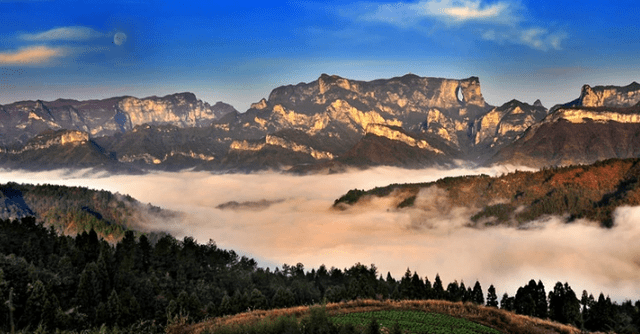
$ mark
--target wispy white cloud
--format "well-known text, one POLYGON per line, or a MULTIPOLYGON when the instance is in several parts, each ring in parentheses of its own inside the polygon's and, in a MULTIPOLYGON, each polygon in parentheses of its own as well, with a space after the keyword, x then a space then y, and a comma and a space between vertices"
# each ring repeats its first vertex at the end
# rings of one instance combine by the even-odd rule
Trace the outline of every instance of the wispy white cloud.
POLYGON ((505 42, 527 46, 537 50, 560 50, 563 40, 567 38, 567 34, 560 31, 550 31, 546 28, 535 26, 525 26, 524 21, 523 8, 518 3, 505 1, 489 3, 483 0, 423 0, 416 2, 401 2, 375 5, 371 11, 370 6, 363 7, 363 13, 357 18, 366 21, 387 23, 405 29, 414 29, 422 31, 429 25, 436 28, 441 27, 446 29, 457 28, 466 28, 477 34, 481 39, 501 43, 505 42))
POLYGON ((520 20, 514 12, 514 6, 504 2, 500 2, 489 5, 484 4, 479 0, 428 0, 409 5, 409 8, 424 17, 434 17, 451 24, 456 24, 471 21, 476 21, 489 22, 500 24, 510 24, 520 20))
POLYGON ((52 59, 67 55, 70 51, 66 48, 60 47, 36 46, 32 46, 19 49, 15 51, 0 52, 0 64, 7 65, 37 65, 49 63, 52 59))
POLYGON ((506 42, 524 45, 538 50, 545 51, 552 49, 557 50, 562 50, 561 44, 563 40, 567 38, 567 34, 562 31, 550 32, 546 29, 537 27, 532 28, 507 30, 505 31, 499 31, 495 29, 489 29, 484 31, 481 36, 483 39, 496 42, 501 44, 506 42))
POLYGON ((569 282, 575 291, 586 290, 595 294, 601 291, 619 301, 640 295, 640 273, 638 269, 640 228, 640 207, 618 208, 614 213, 614 228, 604 229, 582 219, 568 225, 562 217, 549 217, 530 223, 528 229, 499 226, 480 228, 465 227, 478 208, 457 206, 449 201, 445 191, 433 187, 421 190, 413 208, 395 209, 402 197, 370 198, 343 211, 330 208, 335 199, 353 188, 368 189, 393 183, 428 182, 447 176, 480 174, 499 175, 522 167, 494 166, 480 169, 416 170, 382 167, 342 174, 297 176, 273 173, 245 174, 213 174, 205 172, 168 173, 160 172, 140 176, 98 174, 95 178, 84 172, 52 171, 37 173, 0 170, 0 183, 15 182, 62 184, 70 186, 85 186, 128 194, 141 201, 185 213, 184 221, 155 221, 146 228, 167 231, 179 238, 189 235, 202 243, 213 238, 219 247, 233 249, 241 254, 256 257, 260 264, 269 266, 302 262, 308 270, 323 264, 343 269, 357 263, 375 263, 384 276, 389 270, 395 278, 401 277, 408 267, 432 279, 437 272, 444 281, 463 280, 468 283, 479 280, 484 287, 494 283, 500 295, 506 291, 512 296, 518 288, 533 278, 542 280, 548 288, 558 281, 569 282), (271 203, 259 210, 238 207, 233 210, 220 209, 218 205, 231 202, 271 203))
POLYGON ((489 22, 495 24, 511 24, 520 21, 520 17, 515 13, 516 6, 505 2, 499 2, 489 5, 483 4, 481 0, 423 0, 416 3, 402 3, 384 4, 377 6, 376 10, 362 15, 361 18, 366 20, 386 22, 403 27, 409 27, 425 19, 433 18, 450 25, 461 24, 467 22, 489 22))
POLYGON ((66 26, 39 32, 17 34, 18 39, 25 42, 23 46, 16 50, 0 50, 0 64, 15 65, 42 65, 46 66, 60 64, 53 59, 72 58, 98 52, 105 52, 109 50, 104 44, 117 33, 113 31, 106 33, 101 32, 89 27, 81 26, 66 26), (89 41, 101 38, 105 39, 102 44, 89 41), (73 42, 83 42, 81 43, 71 43, 73 42))
POLYGON ((19 36, 21 40, 30 41, 81 41, 104 37, 108 35, 88 27, 78 26, 72 26, 68 27, 63 27, 51 29, 43 32, 35 33, 24 33, 19 36))

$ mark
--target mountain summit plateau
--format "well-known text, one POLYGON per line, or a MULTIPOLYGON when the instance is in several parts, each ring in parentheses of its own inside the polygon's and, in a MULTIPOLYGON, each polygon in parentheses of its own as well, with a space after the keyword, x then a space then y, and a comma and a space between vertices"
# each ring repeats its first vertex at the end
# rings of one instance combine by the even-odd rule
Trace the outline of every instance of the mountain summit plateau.
POLYGON ((532 105, 514 99, 497 107, 488 104, 482 95, 479 78, 453 79, 422 77, 410 74, 399 77, 369 81, 353 80, 323 73, 316 81, 274 88, 268 97, 252 104, 248 110, 241 113, 222 101, 212 106, 190 93, 181 93, 159 97, 136 98, 127 96, 85 101, 59 99, 55 101, 26 101, 0 106, 0 163, 6 167, 34 169, 68 167, 107 166, 111 169, 134 170, 162 169, 175 170, 190 168, 219 171, 288 170, 300 173, 343 170, 348 167, 387 165, 415 168, 422 167, 510 163, 535 167, 589 162, 613 157, 622 158, 638 156, 636 129, 640 123, 640 85, 635 82, 625 87, 584 85, 579 99, 547 110, 538 100, 532 105))

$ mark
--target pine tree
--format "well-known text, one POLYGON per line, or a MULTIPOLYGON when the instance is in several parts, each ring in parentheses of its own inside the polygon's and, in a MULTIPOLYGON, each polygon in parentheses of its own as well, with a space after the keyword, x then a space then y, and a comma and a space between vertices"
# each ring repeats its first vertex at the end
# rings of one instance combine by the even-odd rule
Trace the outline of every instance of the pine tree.
POLYGON ((460 283, 460 288, 459 292, 460 298, 461 301, 466 302, 470 301, 471 299, 472 294, 471 293, 471 289, 467 290, 467 288, 462 279, 460 283))
POLYGON ((103 285, 100 278, 98 268, 94 261, 88 264, 87 264, 81 275, 76 294, 76 299, 81 308, 80 311, 93 317, 93 312, 95 308, 101 300, 102 290, 103 285))
POLYGON ((254 288, 251 293, 250 298, 250 304, 252 309, 266 309, 267 307, 267 300, 266 298, 259 289, 255 288, 254 288))
POLYGON ((425 281, 425 299, 433 299, 434 297, 434 291, 431 283, 428 278, 428 277, 425 276, 424 283, 425 281))
POLYGON ((218 314, 218 310, 213 301, 210 301, 206 306, 206 313, 208 317, 212 318, 217 316, 218 314))
POLYGON ((492 307, 498 307, 498 302, 495 287, 492 285, 489 286, 487 297, 487 306, 492 307))
POLYGON ((424 283, 417 273, 415 271, 411 279, 411 283, 413 295, 413 299, 424 299, 425 297, 425 288, 424 283))
POLYGON ((104 302, 100 302, 97 307, 96 310, 95 324, 97 325, 101 325, 105 324, 105 325, 109 324, 109 312, 108 312, 106 304, 104 302))
POLYGON ((436 275, 433 286, 434 296, 435 299, 445 299, 445 294, 443 285, 438 273, 436 275))
POLYGON ((276 291, 272 300, 272 306, 279 308, 292 306, 295 302, 295 297, 291 291, 287 288, 279 287, 276 291))
MULTIPOLYGON (((482 289, 480 283, 476 280, 473 290, 472 295, 473 293, 472 301, 477 304, 480 305, 484 305, 484 297, 482 289)), ((495 290, 494 293, 495 295, 495 290)))
POLYGON ((448 296, 448 300, 455 302, 460 301, 461 301, 462 294, 460 292, 460 288, 456 280, 454 280, 454 282, 449 283, 447 287, 446 294, 448 296))
POLYGON ((539 280, 536 286, 536 292, 534 297, 536 306, 536 311, 535 315, 542 319, 546 319, 548 316, 548 308, 547 297, 544 286, 541 280, 539 280))
POLYGON ((42 281, 38 280, 31 286, 29 296, 26 302, 23 319, 25 318, 26 325, 35 327, 42 322, 46 326, 50 328, 53 324, 53 320, 50 315, 54 314, 57 307, 51 300, 50 295, 42 281))
POLYGON ((566 324, 570 324, 578 326, 582 326, 582 320, 580 312, 580 303, 575 294, 567 283, 563 285, 561 282, 557 282, 553 291, 549 292, 549 315, 550 319, 566 324))
POLYGON ((231 298, 225 293, 221 301, 219 308, 218 307, 219 314, 224 315, 232 314, 233 312, 233 308, 231 304, 231 298))
POLYGON ((111 294, 110 294, 106 304, 106 308, 108 316, 108 324, 112 326, 120 323, 120 321, 122 314, 121 304, 120 299, 116 291, 112 290, 111 294))
POLYGON ((514 297, 509 297, 507 293, 504 293, 504 294, 500 302, 500 308, 509 311, 514 311, 515 309, 514 301, 514 297))
POLYGON ((138 248, 140 252, 140 258, 136 264, 138 269, 144 272, 147 271, 151 263, 151 257, 152 247, 147 237, 143 233, 139 239, 138 248))
POLYGON ((413 286, 411 283, 411 279, 412 275, 410 270, 408 267, 407 270, 402 278, 400 282, 400 294, 402 299, 414 299, 415 297, 413 286))
POLYGON ((189 298, 189 294, 184 290, 182 290, 179 294, 176 301, 178 306, 178 311, 181 316, 189 316, 191 309, 190 311, 189 303, 190 305, 189 298))

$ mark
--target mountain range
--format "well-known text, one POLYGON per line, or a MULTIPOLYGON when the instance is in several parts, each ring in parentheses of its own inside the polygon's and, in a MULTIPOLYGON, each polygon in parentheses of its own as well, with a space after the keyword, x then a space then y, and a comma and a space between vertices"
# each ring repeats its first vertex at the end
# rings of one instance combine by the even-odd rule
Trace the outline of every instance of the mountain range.
POLYGON ((421 77, 411 74, 389 79, 360 81, 322 74, 316 81, 275 88, 267 98, 253 104, 244 113, 221 101, 211 106, 191 93, 179 93, 162 97, 137 98, 128 96, 86 101, 63 99, 52 101, 24 101, 0 106, 0 167, 28 169, 81 168, 93 167, 113 171, 135 173, 156 169, 165 170, 251 171, 269 169, 301 173, 342 171, 350 167, 365 168, 370 166, 387 165, 414 168, 441 166, 511 164, 536 167, 591 163, 602 159, 639 157, 640 151, 640 85, 634 82, 626 87, 585 85, 576 100, 547 109, 538 100, 531 105, 514 99, 498 107, 489 105, 483 98, 479 78, 453 79, 421 77))

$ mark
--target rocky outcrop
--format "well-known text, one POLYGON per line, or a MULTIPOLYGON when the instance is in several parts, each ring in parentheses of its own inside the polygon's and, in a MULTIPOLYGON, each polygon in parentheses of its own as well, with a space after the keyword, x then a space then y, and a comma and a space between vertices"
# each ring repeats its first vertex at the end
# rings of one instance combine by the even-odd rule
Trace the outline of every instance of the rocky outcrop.
POLYGON ((584 87, 579 98, 567 104, 554 107, 549 113, 538 99, 533 105, 512 100, 499 107, 490 106, 483 98, 478 78, 452 79, 421 77, 411 74, 396 78, 362 81, 323 74, 315 81, 279 87, 242 114, 222 102, 211 106, 189 93, 147 98, 119 97, 102 100, 79 101, 59 99, 51 102, 29 101, 0 106, 0 152, 11 161, 28 161, 26 153, 34 161, 47 162, 45 157, 36 157, 36 151, 59 150, 64 158, 81 157, 87 164, 91 161, 113 162, 143 168, 174 170, 189 168, 200 170, 250 170, 270 168, 280 169, 303 164, 322 164, 326 170, 384 164, 397 166, 416 167, 452 165, 461 160, 471 163, 496 162, 538 166, 591 162, 597 159, 635 156, 640 142, 634 134, 640 131, 640 84, 633 83, 625 87, 606 86, 584 87))
MULTIPOLYGON (((146 98, 124 97, 86 101, 67 100, 24 102, 0 107, 0 125, 11 132, 0 140, 11 139, 23 144, 44 130, 67 129, 88 133, 87 141, 118 162, 144 168, 165 169, 197 168, 210 170, 268 168, 332 160, 344 155, 351 157, 343 163, 363 160, 378 164, 387 160, 376 158, 384 141, 407 156, 392 163, 399 166, 403 160, 416 166, 449 163, 452 156, 462 160, 473 156, 477 123, 493 108, 483 99, 478 78, 452 79, 421 77, 411 74, 396 78, 367 81, 352 80, 333 75, 322 74, 316 81, 278 87, 268 97, 253 104, 247 112, 239 113, 229 105, 218 103, 212 107, 188 93, 146 98), (21 130, 24 136, 16 138, 16 130, 21 130), (366 153, 367 149, 379 151, 366 153)), ((507 130, 507 123, 503 122, 496 134, 501 135, 520 131, 514 127, 507 130)), ((490 129, 483 129, 486 138, 490 129)))
POLYGON ((32 170, 43 170, 63 168, 90 168, 127 173, 139 173, 138 169, 121 164, 94 142, 89 139, 89 133, 75 130, 48 130, 31 139, 23 146, 0 150, 0 164, 5 168, 16 168, 32 170))
POLYGON ((21 153, 25 151, 47 149, 53 146, 70 145, 79 145, 86 144, 89 140, 89 134, 85 132, 74 130, 62 130, 56 131, 48 130, 30 140, 25 146, 19 149, 9 150, 8 153, 17 154, 21 153))
POLYGON ((169 124, 181 127, 194 127, 210 125, 213 120, 218 116, 210 106, 200 100, 196 99, 195 95, 191 93, 180 93, 166 96, 162 98, 154 97, 149 97, 144 99, 140 99, 133 97, 127 97, 118 102, 116 109, 120 113, 124 114, 124 119, 120 123, 116 116, 115 121, 127 131, 138 125, 147 124, 169 124))
POLYGON ((546 122, 553 122, 562 119, 572 123, 584 123, 590 121, 600 123, 614 122, 623 123, 640 123, 640 114, 636 113, 630 113, 626 110, 620 110, 617 108, 612 108, 605 110, 600 110, 583 108, 579 108, 565 108, 557 109, 546 122))
POLYGON ((348 167, 364 167, 381 165, 398 166, 408 168, 421 168, 429 166, 438 166, 442 167, 455 165, 455 161, 458 157, 459 152, 446 145, 427 134, 418 133, 413 135, 399 127, 376 124, 369 126, 366 135, 346 153, 328 163, 322 164, 318 167, 306 168, 296 168, 295 173, 307 173, 311 171, 320 172, 327 172, 333 170, 344 170, 348 167))
MULTIPOLYGON (((349 102, 354 101, 360 102, 359 106, 379 112, 387 113, 401 119, 413 112, 425 114, 429 108, 449 109, 455 109, 456 116, 461 117, 468 115, 473 117, 477 111, 487 107, 481 93, 479 80, 476 76, 461 80, 451 79, 420 77, 412 74, 390 79, 381 79, 367 82, 347 79, 334 75, 322 74, 316 81, 285 86, 274 89, 269 96, 268 101, 262 101, 253 105, 264 109, 268 106, 281 105, 289 109, 308 114, 323 112, 326 106, 339 99, 349 102), (323 107, 313 109, 314 105, 323 107), (463 99, 458 98, 459 91, 463 99)), ((357 108, 364 111, 365 108, 357 108)))
MULTIPOLYGON (((323 74, 313 82, 278 87, 271 92, 268 98, 253 104, 247 113, 238 115, 237 124, 246 129, 253 129, 267 134, 286 129, 295 129, 311 136, 322 137, 328 140, 336 138, 342 142, 342 146, 325 150, 335 156, 343 154, 369 132, 384 129, 385 134, 390 127, 398 127, 407 133, 428 135, 430 142, 424 140, 413 143, 423 148, 434 147, 434 141, 452 147, 458 151, 471 153, 473 144, 473 122, 492 108, 484 101, 477 76, 459 80, 451 79, 421 77, 411 74, 400 77, 370 81, 351 80, 334 75, 323 74)), ((408 143, 403 136, 382 136, 388 139, 408 143)), ((258 149, 246 142, 243 147, 258 149)), ((241 140, 235 146, 240 147, 241 140)))
POLYGON ((230 105, 219 102, 212 106, 198 99, 191 93, 179 93, 160 97, 153 96, 141 99, 133 97, 118 97, 107 99, 82 101, 63 99, 48 102, 40 101, 28 101, 18 102, 0 107, 0 128, 4 134, 0 138, 0 145, 7 145, 15 143, 23 144, 43 131, 63 129, 83 131, 89 133, 91 137, 110 136, 118 133, 130 131, 138 125, 146 124, 161 125, 169 124, 184 128, 209 126, 213 121, 220 118, 227 113, 235 111, 230 105))
POLYGON ((145 124, 136 127, 131 131, 115 136, 97 138, 93 140, 106 151, 113 155, 118 161, 142 167, 151 167, 155 169, 176 170, 193 167, 201 163, 214 161, 222 157, 226 152, 232 140, 226 136, 227 132, 223 129, 207 127, 182 128, 171 125, 154 125, 145 124))
POLYGON ((538 101, 532 105, 515 100, 512 100, 499 107, 495 108, 475 121, 473 130, 475 150, 477 156, 480 161, 490 157, 490 155, 505 146, 511 143, 518 138, 531 126, 541 121, 547 114, 548 110, 538 101))
POLYGON ((409 135, 397 128, 383 125, 379 124, 373 124, 368 126, 366 130, 367 134, 372 134, 380 137, 384 137, 388 139, 401 142, 409 146, 427 150, 437 154, 445 154, 442 151, 431 146, 426 140, 422 139, 417 139, 409 135))
POLYGON ((492 163, 507 163, 537 167, 577 164, 588 164, 600 160, 612 158, 632 158, 640 156, 640 139, 637 134, 640 130, 640 85, 635 82, 625 87, 603 86, 591 87, 587 85, 583 87, 580 98, 568 104, 554 107, 547 117, 531 126, 524 135, 502 149, 488 161, 492 163))
POLYGON ((314 140, 301 133, 296 133, 295 138, 291 138, 290 131, 289 132, 270 134, 259 140, 251 140, 233 141, 230 146, 230 150, 236 151, 253 152, 261 151, 270 147, 277 147, 294 152, 305 154, 310 156, 316 160, 328 160, 332 159, 336 156, 330 152, 317 150, 312 146, 318 146, 308 142, 314 140))
POLYGON ((462 146, 458 135, 460 134, 463 140, 467 136, 469 127, 469 119, 460 120, 449 116, 436 108, 431 108, 428 112, 426 121, 423 123, 422 130, 439 137, 444 141, 450 143, 452 146, 460 148, 462 146))
POLYGON ((640 102, 640 84, 633 82, 625 87, 613 86, 599 86, 591 87, 588 85, 583 85, 579 101, 581 107, 610 107, 617 108, 632 107, 640 102))

